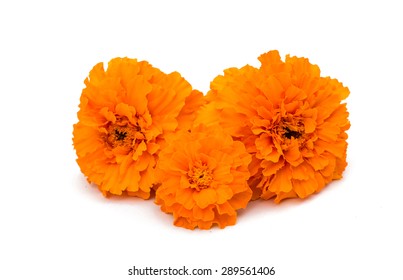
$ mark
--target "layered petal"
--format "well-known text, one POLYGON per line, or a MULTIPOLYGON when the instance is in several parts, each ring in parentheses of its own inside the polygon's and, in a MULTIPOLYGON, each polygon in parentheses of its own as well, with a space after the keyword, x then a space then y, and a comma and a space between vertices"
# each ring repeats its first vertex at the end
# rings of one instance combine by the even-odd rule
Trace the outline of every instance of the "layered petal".
POLYGON ((88 181, 96 184, 104 195, 112 194, 119 195, 124 193, 143 198, 149 198, 151 189, 158 187, 155 172, 155 168, 159 153, 164 146, 165 138, 179 130, 188 130, 198 109, 203 103, 199 92, 193 91, 189 83, 177 73, 166 74, 144 61, 139 62, 135 59, 123 58, 114 58, 109 62, 106 71, 101 63, 94 66, 85 82, 85 87, 82 92, 78 114, 78 123, 74 125, 73 136, 73 143, 78 157, 77 162, 88 181))
POLYGON ((208 229, 215 225, 222 228, 236 223, 236 211, 241 208, 245 208, 252 196, 252 192, 247 183, 250 174, 248 169, 251 159, 244 146, 241 142, 235 141, 219 127, 199 125, 188 131, 181 131, 168 138, 165 149, 159 154, 158 175, 161 184, 156 192, 155 202, 161 206, 161 210, 167 213, 172 213, 174 217, 174 225, 190 229, 198 228, 203 229, 208 229))
POLYGON ((251 175, 249 182, 254 194, 254 198, 260 197, 266 199, 274 197, 277 203, 286 198, 297 197, 304 198, 319 191, 332 180, 341 178, 343 171, 346 167, 347 131, 350 126, 346 104, 342 101, 349 96, 349 90, 336 80, 328 77, 321 77, 319 66, 310 63, 309 59, 287 56, 284 62, 277 51, 271 51, 260 56, 261 68, 247 66, 240 68, 231 68, 224 71, 224 75, 217 76, 211 84, 211 89, 207 95, 208 104, 203 107, 199 122, 204 122, 220 126, 235 139, 243 142, 247 150, 252 156, 252 163, 249 167, 251 175), (207 117, 207 113, 214 116, 207 117))

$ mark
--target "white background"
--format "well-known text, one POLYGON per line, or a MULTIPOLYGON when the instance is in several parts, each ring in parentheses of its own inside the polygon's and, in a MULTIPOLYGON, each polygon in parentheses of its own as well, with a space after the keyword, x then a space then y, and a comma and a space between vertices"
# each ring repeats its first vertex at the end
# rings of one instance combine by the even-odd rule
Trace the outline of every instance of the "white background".
MULTIPOLYGON (((72 3, 57 1, 2 1, 0 5, 0 134, 1 164, 0 187, 0 279, 203 279, 196 277, 135 277, 126 275, 132 266, 211 268, 220 272, 222 266, 274 266, 276 274, 265 279, 402 279, 402 196, 403 192, 402 109, 402 9, 398 1, 198 1, 172 1, 101 1, 72 3), (255 202, 239 214, 238 224, 223 230, 191 231, 172 226, 172 216, 162 213, 153 202, 136 199, 105 199, 95 187, 87 184, 76 163, 71 137, 84 79, 95 64, 121 55, 148 61, 165 72, 178 71, 196 88, 206 92, 212 79, 226 68, 248 64, 259 66, 257 56, 272 49, 278 49, 283 57, 287 54, 307 57, 321 68, 323 75, 337 78, 350 88, 351 94, 347 101, 352 125, 349 131, 348 166, 341 181, 332 183, 321 193, 303 201, 289 200, 277 205, 270 201, 255 202)), ((226 279, 218 273, 205 279, 226 279)), ((248 279, 264 279, 255 276, 248 279)))

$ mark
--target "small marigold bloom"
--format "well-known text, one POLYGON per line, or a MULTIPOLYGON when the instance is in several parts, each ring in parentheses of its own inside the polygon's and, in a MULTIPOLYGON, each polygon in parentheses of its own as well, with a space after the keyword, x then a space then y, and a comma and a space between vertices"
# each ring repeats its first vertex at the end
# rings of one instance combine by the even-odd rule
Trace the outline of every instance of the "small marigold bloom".
POLYGON ((124 192, 130 195, 140 197, 145 199, 149 198, 151 188, 156 184, 155 167, 159 152, 164 144, 164 136, 180 129, 189 129, 194 118, 197 107, 202 104, 202 93, 192 90, 191 85, 177 73, 165 74, 145 61, 139 62, 135 59, 123 58, 115 58, 109 62, 107 70, 104 70, 103 63, 96 64, 85 81, 86 86, 83 90, 81 95, 78 115, 78 123, 74 125, 73 142, 78 157, 77 162, 88 181, 95 183, 104 195, 111 194, 120 195, 124 192))
POLYGON ((200 126, 190 131, 183 131, 171 136, 165 149, 161 151, 159 161, 157 166, 161 184, 156 192, 156 203, 161 206, 162 211, 174 214, 174 225, 190 229, 197 227, 201 229, 209 229, 215 224, 222 228, 236 223, 237 209, 245 208, 251 197, 252 193, 247 183, 249 176, 248 166, 252 158, 247 152, 243 143, 233 140, 231 136, 223 132, 221 128, 200 126))
POLYGON ((264 199, 274 198, 277 203, 285 198, 296 197, 304 198, 320 190, 332 180, 341 178, 346 165, 347 131, 350 126, 346 104, 341 102, 349 96, 349 90, 336 80, 328 77, 321 77, 318 66, 311 64, 308 59, 287 56, 284 63, 276 50, 259 56, 262 66, 258 69, 248 65, 240 69, 232 68, 225 70, 223 76, 217 76, 211 84, 211 89, 207 96, 209 104, 203 109, 195 123, 201 122, 220 125, 237 140, 241 140, 253 157, 249 168, 252 176, 248 181, 254 193, 254 199, 260 197, 264 199))

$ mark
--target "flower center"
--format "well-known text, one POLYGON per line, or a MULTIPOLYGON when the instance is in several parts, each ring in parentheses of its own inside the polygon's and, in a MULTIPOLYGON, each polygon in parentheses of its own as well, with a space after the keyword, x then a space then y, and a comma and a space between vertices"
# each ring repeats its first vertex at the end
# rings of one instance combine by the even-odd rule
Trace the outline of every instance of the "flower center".
POLYGON ((302 133, 298 131, 291 130, 290 128, 286 126, 286 127, 283 128, 285 132, 283 134, 284 137, 289 139, 293 138, 292 137, 297 139, 298 138, 302 135, 302 133))
POLYGON ((144 135, 140 132, 140 128, 132 125, 128 123, 124 124, 118 124, 110 124, 107 128, 107 133, 106 140, 107 144, 113 148, 120 147, 125 148, 130 150, 135 147, 136 143, 140 142, 144 139, 144 135))
POLYGON ((202 189, 208 188, 210 185, 213 179, 211 172, 207 167, 206 165, 203 165, 199 167, 194 167, 188 172, 189 182, 191 184, 191 188, 193 188, 199 191, 202 189))
POLYGON ((281 118, 274 126, 274 131, 271 131, 275 134, 281 137, 286 140, 289 139, 299 139, 303 137, 304 133, 304 125, 302 121, 300 119, 296 118, 281 118))

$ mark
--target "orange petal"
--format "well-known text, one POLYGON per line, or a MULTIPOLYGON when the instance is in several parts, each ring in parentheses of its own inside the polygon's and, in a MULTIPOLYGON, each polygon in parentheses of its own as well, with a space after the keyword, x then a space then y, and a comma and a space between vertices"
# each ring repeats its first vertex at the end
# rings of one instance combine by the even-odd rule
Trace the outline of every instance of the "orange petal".
POLYGON ((194 206, 195 208, 195 203, 192 197, 193 197, 193 192, 191 189, 187 188, 185 189, 178 189, 175 197, 177 201, 181 204, 187 209, 191 210, 194 206))
POLYGON ((317 189, 318 185, 315 179, 310 178, 307 180, 294 180, 292 181, 293 183, 294 190, 296 193, 300 198, 304 198, 314 193, 317 189))
POLYGON ((284 159, 281 159, 277 162, 273 162, 265 160, 262 161, 260 166, 264 168, 262 172, 264 176, 270 176, 274 174, 280 169, 284 166, 284 159))
POLYGON ((234 209, 238 209, 245 208, 250 200, 252 196, 252 192, 248 187, 248 190, 246 191, 235 194, 232 198, 228 201, 234 209))
POLYGON ((197 193, 196 191, 193 195, 193 198, 198 206, 202 208, 203 209, 209 205, 217 202, 217 195, 215 191, 209 188, 206 189, 204 189, 197 193))
POLYGON ((285 99, 285 103, 291 103, 292 101, 299 100, 304 100, 307 96, 306 92, 299 88, 293 85, 292 85, 288 87, 285 94, 286 98, 285 99))
POLYGON ((299 146, 297 140, 294 140, 290 145, 286 151, 284 151, 284 157, 287 162, 294 166, 296 166, 300 163, 302 159, 301 154, 299 150, 299 146))
POLYGON ((310 118, 306 118, 305 120, 304 118, 304 132, 307 133, 311 133, 315 131, 316 127, 316 121, 314 119, 310 118))
POLYGON ((294 190, 292 190, 288 192, 281 192, 278 194, 277 195, 275 199, 274 200, 275 203, 280 203, 282 200, 292 198, 296 198, 297 196, 297 195, 294 190))
POLYGON ((135 76, 128 82, 127 89, 127 102, 134 107, 138 114, 141 115, 145 114, 147 110, 148 101, 147 96, 152 90, 152 86, 148 81, 147 82, 143 76, 135 76))
MULTIPOLYGON (((262 134, 256 139, 255 144, 259 152, 259 156, 260 154, 262 158, 265 158, 272 153, 274 146, 274 145, 270 136, 265 133, 263 134, 262 134)), ((279 160, 277 159, 278 160, 273 160, 275 161, 279 160)))
POLYGON ((309 178, 309 174, 312 172, 312 168, 309 168, 309 167, 305 162, 297 166, 295 166, 291 168, 292 174, 292 178, 295 179, 302 180, 306 180, 309 178))
POLYGON ((320 170, 326 167, 329 163, 329 159, 326 157, 322 155, 318 155, 316 154, 312 157, 307 159, 307 162, 316 170, 314 171, 320 170))
POLYGON ((137 147, 137 148, 133 154, 132 157, 133 160, 137 161, 139 158, 143 153, 143 152, 147 150, 147 146, 143 140, 137 147))
POLYGON ((124 103, 120 103, 116 105, 115 111, 118 115, 122 116, 126 116, 133 125, 136 125, 136 121, 135 118, 136 114, 136 110, 135 108, 124 103))
POLYGON ((286 165, 276 173, 269 187, 269 191, 277 193, 282 192, 288 192, 292 190, 291 176, 291 172, 290 171, 289 166, 286 165))
POLYGON ((198 220, 208 221, 212 221, 214 218, 214 213, 211 206, 204 209, 201 208, 197 206, 194 206, 192 210, 193 210, 193 217, 198 220))
POLYGON ((236 211, 234 209, 231 205, 230 203, 226 202, 222 204, 219 204, 216 206, 217 210, 220 215, 225 214, 232 216, 232 215, 236 215, 236 211))
POLYGON ((221 186, 216 189, 217 199, 217 203, 220 204, 225 202, 230 199, 233 195, 233 193, 230 187, 223 185, 225 186, 221 186))

